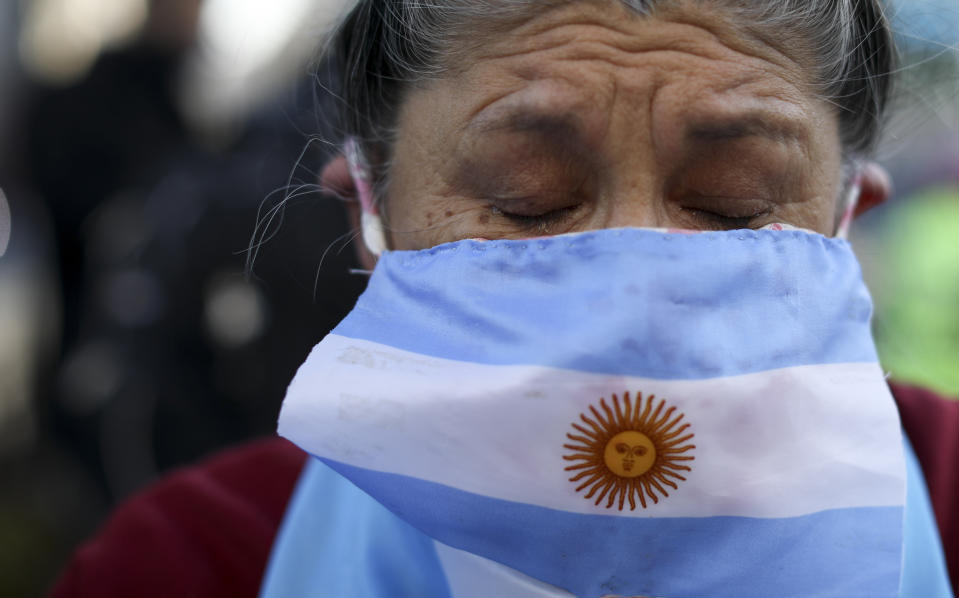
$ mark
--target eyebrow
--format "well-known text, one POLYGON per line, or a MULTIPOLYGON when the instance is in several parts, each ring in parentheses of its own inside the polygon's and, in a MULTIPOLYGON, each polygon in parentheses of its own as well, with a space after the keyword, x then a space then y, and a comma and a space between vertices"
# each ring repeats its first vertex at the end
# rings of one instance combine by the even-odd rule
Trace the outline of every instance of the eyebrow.
MULTIPOLYGON (((770 115, 764 112, 715 117, 706 115, 698 119, 692 119, 685 129, 686 140, 706 142, 718 142, 758 137, 785 144, 794 143, 805 145, 808 140, 808 131, 799 122, 770 115)), ((534 107, 518 106, 474 121, 467 127, 482 132, 509 131, 523 133, 534 133, 544 139, 562 145, 579 144, 586 140, 580 119, 574 111, 548 112, 534 107)))
POLYGON ((516 132, 527 132, 539 134, 545 138, 561 141, 567 141, 571 138, 576 139, 582 139, 581 123, 576 113, 571 111, 557 112, 548 112, 537 108, 521 107, 510 108, 498 114, 477 120, 470 124, 469 128, 484 132, 490 132, 506 130, 516 132))
POLYGON ((747 114, 738 116, 716 119, 706 119, 695 121, 687 127, 686 134, 687 139, 701 141, 720 141, 741 139, 751 137, 759 137, 782 143, 798 142, 803 144, 807 141, 808 135, 807 130, 798 123, 789 120, 771 119, 761 114, 747 114))
POLYGON ((595 145, 590 140, 583 126, 582 118, 574 110, 548 111, 536 106, 521 106, 508 108, 472 121, 466 128, 482 133, 492 133, 500 131, 523 134, 535 139, 542 155, 549 155, 566 161, 579 162, 589 162, 593 156, 591 148, 595 145))

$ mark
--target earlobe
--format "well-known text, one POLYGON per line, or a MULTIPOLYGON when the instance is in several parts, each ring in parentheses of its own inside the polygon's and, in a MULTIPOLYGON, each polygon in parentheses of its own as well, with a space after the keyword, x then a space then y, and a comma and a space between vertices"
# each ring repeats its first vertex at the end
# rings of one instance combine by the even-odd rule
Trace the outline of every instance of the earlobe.
POLYGON ((349 173, 353 185, 356 191, 356 197, 362 211, 360 223, 362 238, 367 249, 373 256, 380 256, 387 248, 385 232, 373 191, 373 180, 370 167, 359 141, 353 137, 348 137, 344 144, 344 152, 349 173))
POLYGON ((859 193, 857 205, 854 214, 857 217, 869 210, 883 203, 891 197, 893 188, 891 178, 885 168, 874 162, 866 162, 861 165, 859 177, 859 193))
POLYGON ((351 230, 360 231, 364 242, 355 244, 354 247, 357 258, 363 269, 372 270, 375 266, 378 257, 368 248, 365 237, 367 233, 364 229, 369 227, 364 220, 355 180, 351 175, 347 159, 344 155, 338 155, 324 167, 320 179, 321 187, 324 193, 343 200, 351 230))

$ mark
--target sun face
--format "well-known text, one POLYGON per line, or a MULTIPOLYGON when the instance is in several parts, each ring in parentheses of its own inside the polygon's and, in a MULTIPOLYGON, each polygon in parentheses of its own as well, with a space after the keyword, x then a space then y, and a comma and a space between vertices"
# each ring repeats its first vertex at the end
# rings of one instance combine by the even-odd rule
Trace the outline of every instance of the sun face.
POLYGON ((666 408, 666 401, 661 399, 656 404, 654 394, 644 398, 638 392, 634 402, 627 391, 621 401, 616 394, 612 395, 612 409, 604 398, 599 401, 602 412, 592 405, 588 408, 593 417, 581 413, 580 419, 585 426, 573 422, 573 431, 566 436, 573 444, 562 445, 571 452, 563 456, 564 460, 574 463, 564 469, 575 474, 568 481, 578 484, 576 492, 587 490, 584 499, 594 499, 597 506, 606 498, 606 508, 612 508, 617 503, 621 512, 628 503, 631 511, 637 509, 637 498, 643 509, 647 508, 647 498, 658 504, 660 498, 669 496, 666 486, 676 491, 679 482, 687 480, 680 472, 688 472, 692 469, 684 463, 694 460, 694 445, 687 442, 695 436, 689 431, 690 423, 682 423, 685 414, 677 414, 675 406, 666 408))

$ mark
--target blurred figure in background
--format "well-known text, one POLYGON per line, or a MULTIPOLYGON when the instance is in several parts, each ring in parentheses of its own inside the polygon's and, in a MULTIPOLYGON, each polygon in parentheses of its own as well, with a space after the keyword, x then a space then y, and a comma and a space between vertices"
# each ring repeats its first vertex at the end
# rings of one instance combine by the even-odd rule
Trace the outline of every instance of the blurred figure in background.
MULTIPOLYGON (((0 322, 15 322, 0 327, 0 355, 43 355, 24 339, 46 338, 46 366, 32 358, 16 367, 27 378, 40 371, 40 386, 17 392, 21 413, 39 415, 36 434, 23 436, 16 451, 3 449, 5 482, 0 490, 0 528, 9 539, 0 552, 0 569, 19 573, 0 576, 0 595, 34 595, 49 583, 72 545, 89 533, 112 505, 169 468, 191 461, 219 447, 272 432, 282 392, 304 352, 346 312, 363 281, 348 273, 353 255, 334 243, 347 225, 339 207, 317 201, 315 173, 309 167, 322 161, 323 147, 309 140, 319 126, 305 64, 324 16, 337 8, 314 0, 277 2, 271 40, 256 41, 242 30, 257 22, 258 2, 185 1, 37 0, 23 4, 20 50, 26 73, 20 102, 3 104, 14 132, 6 138, 2 177, 17 223, 11 252, 0 263, 0 273, 47 274, 46 287, 9 276, 0 277, 0 322), (119 40, 98 42, 90 58, 74 38, 95 25, 74 20, 65 30, 53 26, 67 14, 126 26, 119 40), (257 249, 253 281, 243 272, 255 227, 257 249), (246 40, 261 53, 240 55, 228 44, 246 40), (10 310, 14 298, 30 310, 10 310), (241 99, 218 96, 223 87, 241 99)), ((12 405, 11 376, 3 376, 0 406, 12 405)), ((4 429, 29 430, 23 420, 3 416, 4 429)), ((16 13, 2 21, 15 30, 16 13)))
MULTIPOLYGON (((23 122, 25 175, 53 214, 65 295, 65 344, 72 345, 79 331, 81 307, 77 298, 83 294, 89 249, 84 244, 84 223, 97 208, 126 194, 144 193, 170 168, 171 160, 192 149, 193 143, 176 103, 175 85, 180 63, 195 42, 199 4, 198 0, 152 3, 140 35, 127 46, 106 51, 92 64, 88 73, 75 82, 52 79, 57 72, 52 64, 40 72, 47 77, 32 90, 23 122)), ((42 13, 39 2, 34 4, 34 20, 53 19, 42 13)))

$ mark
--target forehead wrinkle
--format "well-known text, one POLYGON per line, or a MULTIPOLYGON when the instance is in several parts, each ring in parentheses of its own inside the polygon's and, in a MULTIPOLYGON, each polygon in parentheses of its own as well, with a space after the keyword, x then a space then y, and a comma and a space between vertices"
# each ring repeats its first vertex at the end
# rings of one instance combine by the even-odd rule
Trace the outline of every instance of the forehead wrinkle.
MULTIPOLYGON (((712 138, 757 135, 780 141, 808 141, 809 132, 803 125, 804 111, 799 90, 778 78, 770 81, 767 74, 750 68, 746 73, 714 74, 699 79, 699 87, 685 112, 689 120, 700 121, 700 125, 691 128, 691 137, 712 138), (742 100, 733 101, 734 107, 716 100, 730 94, 743 94, 742 100)), ((513 70, 515 75, 526 83, 554 80, 568 84, 568 88, 556 88, 548 102, 540 96, 524 106, 522 100, 517 101, 513 114, 511 120, 483 119, 478 123, 472 120, 468 127, 481 126, 489 129, 509 127, 517 131, 521 130, 557 133, 583 133, 583 116, 614 105, 620 95, 630 96, 632 91, 639 91, 637 98, 645 97, 647 112, 651 114, 662 89, 664 65, 658 64, 624 67, 637 77, 623 77, 620 72, 596 73, 597 79, 608 79, 607 83, 583 87, 583 77, 571 77, 563 65, 580 59, 565 59, 537 65, 534 73, 524 66, 513 70)), ((512 95, 531 90, 527 84, 484 103, 480 109, 473 111, 471 119, 490 106, 512 95)), ((699 70, 680 65, 686 70, 699 70)))
POLYGON ((558 2, 553 6, 545 10, 538 10, 523 22, 510 28, 510 35, 524 37, 536 37, 546 32, 567 26, 591 26, 600 25, 599 20, 603 21, 600 26, 627 36, 633 33, 628 27, 628 23, 642 20, 643 16, 628 8, 618 0, 613 2, 592 0, 580 0, 575 2, 558 2), (591 3, 594 8, 602 5, 598 13, 599 18, 590 18, 575 9, 591 3), (551 21, 547 18, 553 13, 563 13, 555 20, 551 21))
MULTIPOLYGON (((581 0, 549 7, 519 21, 519 25, 503 28, 486 25, 493 38, 477 34, 475 29, 470 32, 472 39, 483 38, 485 43, 468 43, 471 51, 459 54, 461 60, 470 63, 534 55, 541 52, 576 46, 587 47, 592 43, 629 54, 641 54, 657 50, 671 50, 706 59, 733 62, 741 66, 743 57, 765 63, 765 69, 776 66, 780 76, 796 84, 807 83, 800 63, 755 33, 750 27, 734 24, 727 10, 698 3, 681 2, 679 6, 661 5, 650 15, 641 15, 617 1, 611 4, 581 0), (661 22, 639 36, 635 27, 651 20, 661 22), (590 34, 588 29, 600 29, 596 34, 590 34), (583 15, 584 7, 591 11, 583 15)), ((593 56, 613 62, 612 56, 593 56)), ((630 66, 627 62, 617 66, 630 66)))
POLYGON ((696 10, 688 10, 689 2, 683 2, 683 7, 672 7, 665 4, 658 17, 673 23, 685 25, 702 30, 714 37, 717 42, 738 53, 770 63, 789 73, 795 72, 804 73, 808 65, 804 65, 800 59, 787 53, 784 48, 776 44, 767 36, 761 35, 758 29, 750 23, 740 23, 733 20, 728 9, 722 8, 721 3, 714 2, 712 8, 699 3, 696 10))
MULTIPOLYGON (((678 36, 648 38, 631 34, 617 38, 604 35, 604 31, 586 33, 582 30, 587 25, 577 25, 577 31, 563 31, 565 26, 552 29, 550 34, 543 40, 525 39, 525 43, 517 44, 503 43, 504 49, 496 52, 500 44, 491 44, 482 52, 472 58, 471 62, 477 66, 487 62, 509 62, 523 60, 539 60, 545 57, 565 62, 588 61, 601 61, 617 67, 632 68, 643 65, 635 61, 651 54, 668 53, 672 52, 712 61, 735 62, 734 56, 720 56, 721 52, 708 52, 701 40, 691 40, 678 36)), ((541 66, 529 65, 518 69, 528 78, 535 78, 537 73, 545 69, 541 66)), ((729 47, 718 44, 724 51, 729 52, 729 47)), ((588 26, 601 29, 606 27, 593 24, 588 26)))
MULTIPOLYGON (((721 95, 737 91, 739 87, 753 86, 749 93, 754 100, 766 97, 794 104, 805 95, 803 85, 797 85, 796 77, 787 72, 777 72, 767 63, 743 63, 742 55, 725 47, 702 51, 702 43, 680 42, 681 48, 656 46, 646 41, 632 47, 621 46, 614 40, 561 39, 546 47, 523 48, 489 61, 478 60, 480 79, 483 73, 507 72, 514 78, 516 87, 484 102, 474 110, 473 114, 511 94, 522 90, 522 84, 552 79, 566 81, 572 89, 584 87, 584 71, 569 71, 568 66, 588 68, 592 62, 607 66, 585 74, 611 79, 614 91, 620 88, 627 96, 637 84, 643 88, 656 87, 666 71, 687 72, 703 86, 701 90, 721 95), (691 65, 688 61, 690 55, 704 63, 691 65)), ((609 85, 589 86, 597 95, 610 96, 605 88, 609 85)))
POLYGON ((594 140, 608 125, 608 117, 616 101, 619 83, 613 75, 595 74, 595 84, 585 85, 582 75, 560 67, 545 69, 536 67, 532 73, 526 64, 521 64, 505 69, 513 77, 506 90, 501 90, 483 99, 466 111, 457 131, 461 133, 484 132, 507 129, 518 132, 535 132, 559 135, 567 134, 586 140, 594 140))
POLYGON ((808 111, 802 101, 801 91, 787 82, 787 87, 776 85, 771 86, 766 78, 756 73, 743 73, 738 77, 721 79, 718 85, 709 85, 708 90, 710 95, 699 102, 694 101, 684 115, 689 135, 703 139, 755 135, 762 136, 777 140, 808 142, 810 134, 807 121, 808 111), (715 103, 713 98, 722 99, 731 96, 730 101, 715 103))
MULTIPOLYGON (((650 114, 664 82, 663 64, 628 65, 609 71, 592 71, 587 86, 582 73, 568 70, 567 65, 583 59, 562 59, 530 65, 526 63, 508 66, 505 70, 515 77, 507 90, 501 90, 482 100, 467 111, 460 131, 465 132, 473 128, 497 128, 508 124, 517 130, 546 130, 547 120, 542 115, 550 115, 550 129, 557 130, 561 125, 569 130, 589 128, 584 121, 587 114, 597 116, 598 112, 610 113, 621 97, 626 98, 637 92, 636 100, 645 97, 644 105, 650 114), (494 122, 500 109, 492 108, 498 104, 507 104, 502 109, 516 112, 511 123, 500 121, 494 122), (565 114, 566 122, 559 122, 558 114, 565 114), (514 104, 509 98, 520 95, 514 104), (487 111, 493 111, 487 118, 483 113, 487 111)), ((753 83, 762 84, 766 82, 757 72, 736 77, 718 77, 714 75, 700 80, 700 88, 696 95, 721 96, 753 83)), ((767 97, 779 102, 786 101, 795 109, 795 102, 785 100, 783 90, 782 89, 752 90, 752 102, 767 97)), ((605 63, 615 67, 620 66, 606 60, 605 63)), ((606 128, 612 124, 607 122, 599 128, 606 128)), ((697 97, 693 105, 702 105, 697 97)))

